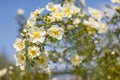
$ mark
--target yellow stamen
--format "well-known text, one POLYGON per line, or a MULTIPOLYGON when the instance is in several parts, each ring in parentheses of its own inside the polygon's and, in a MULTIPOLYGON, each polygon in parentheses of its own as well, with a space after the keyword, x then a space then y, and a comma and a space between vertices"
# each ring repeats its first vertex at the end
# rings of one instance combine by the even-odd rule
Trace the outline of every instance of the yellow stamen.
POLYGON ((59 35, 59 33, 57 29, 55 29, 52 31, 55 35, 59 35))
POLYGON ((40 37, 40 33, 38 32, 34 32, 33 37, 35 38, 39 38, 40 37))
POLYGON ((23 47, 23 42, 22 41, 18 43, 18 47, 21 48, 23 47))

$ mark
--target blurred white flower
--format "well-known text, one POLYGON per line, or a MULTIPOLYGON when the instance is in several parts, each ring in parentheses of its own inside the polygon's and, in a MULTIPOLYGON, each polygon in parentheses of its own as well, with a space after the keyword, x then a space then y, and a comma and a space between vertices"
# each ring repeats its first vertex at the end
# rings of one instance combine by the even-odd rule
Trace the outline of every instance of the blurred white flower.
POLYGON ((67 4, 67 3, 63 5, 63 9, 64 15, 65 17, 70 18, 72 15, 77 13, 80 12, 80 8, 79 8, 72 4, 67 4))
POLYGON ((49 66, 46 68, 45 69, 46 73, 50 75, 51 75, 51 71, 49 66))
POLYGON ((86 4, 85 0, 80 0, 81 3, 84 8, 86 5, 86 4))
POLYGON ((30 14, 30 17, 36 18, 42 13, 44 13, 42 12, 46 9, 42 8, 39 8, 37 9, 33 12, 30 14))
POLYGON ((58 60, 61 64, 63 62, 62 58, 59 58, 58 60))
POLYGON ((28 55, 32 58, 34 58, 40 55, 41 53, 40 52, 40 48, 38 47, 34 46, 32 47, 28 47, 28 55))
POLYGON ((32 43, 37 43, 38 42, 43 43, 45 39, 46 32, 44 28, 45 27, 39 27, 41 28, 35 27, 33 27, 28 30, 29 37, 30 35, 29 41, 34 42, 32 43))
POLYGON ((51 80, 58 80, 58 78, 54 78, 51 80))
POLYGON ((64 33, 64 29, 63 28, 58 26, 59 25, 53 25, 52 27, 47 30, 48 35, 52 36, 52 37, 57 39, 60 40, 62 39, 64 33))
POLYGON ((45 50, 45 54, 48 58, 49 54, 49 51, 45 50))
POLYGON ((46 8, 48 11, 57 12, 60 7, 61 9, 61 5, 59 4, 55 5, 52 3, 48 3, 46 6, 46 8))
POLYGON ((88 7, 88 10, 91 15, 92 16, 99 21, 100 19, 101 21, 102 15, 102 14, 99 10, 91 8, 92 7, 88 7))
POLYGON ((38 9, 37 9, 33 12, 31 12, 30 16, 27 21, 26 26, 27 28, 32 27, 34 27, 36 24, 36 20, 41 13, 45 10, 44 8, 40 8, 38 9))
POLYGON ((82 61, 82 57, 81 57, 77 54, 72 54, 71 59, 72 65, 75 66, 79 66, 82 61))
POLYGON ((61 10, 60 8, 57 12, 53 13, 51 13, 52 17, 56 19, 58 21, 59 21, 63 20, 64 16, 62 8, 61 10))
POLYGON ((113 51, 112 50, 111 55, 115 55, 115 51, 113 51))
POLYGON ((15 68, 13 66, 9 66, 9 69, 12 70, 15 68))
POLYGON ((55 21, 55 17, 51 16, 47 16, 47 20, 51 21, 49 22, 54 22, 55 21))
POLYGON ((72 25, 71 25, 67 25, 67 29, 70 30, 72 30, 76 27, 72 25))
POLYGON ((63 7, 64 12, 64 16, 70 18, 72 16, 73 12, 72 7, 71 6, 73 5, 68 4, 64 4, 63 7))
POLYGON ((89 20, 84 20, 84 24, 88 26, 93 28, 98 29, 100 26, 99 22, 96 21, 92 18, 87 19, 89 20))
POLYGON ((18 9, 17 12, 18 15, 23 15, 24 14, 24 10, 22 9, 18 9))
POLYGON ((16 38, 15 43, 14 42, 13 47, 17 50, 15 51, 19 51, 25 48, 25 45, 24 40, 20 39, 21 38, 16 38))
POLYGON ((100 23, 100 27, 98 29, 98 33, 103 34, 101 33, 106 33, 108 31, 108 27, 106 23, 100 23))
POLYGON ((7 69, 5 68, 1 70, 0 71, 0 78, 6 74, 7 73, 7 69))
POLYGON ((32 17, 28 17, 30 18, 28 19, 25 26, 28 28, 30 27, 34 27, 36 24, 36 18, 32 17))
POLYGON ((71 8, 73 10, 73 14, 80 13, 81 9, 78 7, 74 5, 72 5, 71 8))
POLYGON ((26 64, 25 60, 26 62, 25 51, 23 49, 22 51, 16 52, 16 55, 15 53, 14 57, 16 61, 16 66, 20 66, 20 68, 25 66, 26 64))
POLYGON ((98 44, 98 42, 100 41, 96 40, 95 39, 94 44, 98 44))
POLYGON ((37 62, 38 67, 43 68, 47 68, 48 66, 49 61, 48 57, 44 54, 41 54, 38 59, 37 62))
POLYGON ((111 0, 113 4, 114 3, 120 3, 120 0, 111 0))
POLYGON ((74 25, 78 25, 80 22, 80 18, 75 18, 74 20, 73 18, 73 23, 74 25))

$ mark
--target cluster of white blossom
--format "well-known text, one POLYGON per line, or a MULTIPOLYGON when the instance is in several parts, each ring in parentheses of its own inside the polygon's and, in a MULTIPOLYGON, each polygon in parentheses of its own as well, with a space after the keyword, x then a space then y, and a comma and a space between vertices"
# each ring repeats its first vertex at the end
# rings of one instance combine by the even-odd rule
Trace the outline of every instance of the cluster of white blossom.
POLYGON ((108 29, 107 24, 103 22, 101 22, 102 14, 99 10, 91 8, 92 7, 88 7, 88 12, 89 12, 91 17, 87 20, 84 20, 84 24, 86 24, 86 25, 94 28, 98 30, 98 33, 102 34, 100 33, 106 33, 108 29))
MULTIPOLYGON (((45 9, 45 8, 37 9, 33 12, 31 13, 29 18, 26 23, 25 27, 22 32, 22 33, 24 37, 23 39, 19 38, 16 39, 14 45, 13 45, 16 50, 16 53, 14 57, 15 57, 17 67, 18 66, 20 66, 21 69, 23 69, 27 66, 36 66, 43 69, 47 70, 48 73, 50 73, 50 69, 49 69, 48 65, 50 61, 49 54, 45 49, 45 44, 48 40, 52 42, 52 40, 50 39, 56 40, 58 41, 63 39, 66 31, 72 30, 76 28, 78 28, 79 24, 83 22, 83 17, 82 19, 80 18, 84 13, 82 15, 80 8, 77 7, 73 4, 69 4, 67 3, 62 6, 59 4, 48 3, 46 6, 46 9, 47 11, 51 11, 47 14, 43 15, 42 14, 45 9)), ((84 24, 88 26, 89 27, 95 28, 99 33, 103 33, 107 31, 107 26, 106 24, 101 22, 102 15, 100 11, 92 8, 88 8, 88 10, 91 15, 88 19, 84 19, 84 24)), ((71 57, 71 63, 75 66, 79 66, 79 65, 82 61, 82 57, 77 54, 73 54, 71 57)))

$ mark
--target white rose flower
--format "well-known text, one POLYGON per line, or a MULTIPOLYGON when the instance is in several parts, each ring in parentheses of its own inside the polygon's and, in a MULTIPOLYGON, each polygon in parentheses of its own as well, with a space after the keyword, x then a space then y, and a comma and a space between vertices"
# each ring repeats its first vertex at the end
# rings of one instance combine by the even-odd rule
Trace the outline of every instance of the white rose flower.
POLYGON ((84 20, 84 24, 90 27, 92 27, 96 29, 98 29, 100 26, 99 22, 98 22, 91 18, 88 19, 90 20, 84 20))
POLYGON ((44 54, 41 54, 38 59, 37 62, 38 67, 43 68, 47 68, 49 61, 48 57, 44 54))
POLYGON ((21 67, 25 66, 26 63, 25 60, 26 62, 25 51, 24 50, 17 52, 14 56, 14 57, 16 61, 16 66, 20 66, 21 67))
POLYGON ((62 39, 64 33, 64 29, 63 28, 58 26, 59 25, 53 25, 52 27, 47 30, 48 35, 52 36, 52 37, 57 39, 60 40, 62 39))
POLYGON ((90 6, 88 9, 88 10, 91 15, 92 16, 99 21, 100 19, 101 21, 102 15, 102 14, 99 10, 91 8, 90 6))
POLYGON ((39 27, 41 28, 35 27, 33 27, 28 30, 29 37, 30 35, 29 41, 34 42, 32 43, 37 43, 38 42, 43 43, 45 39, 46 32, 44 28, 45 27, 39 27))
POLYGON ((82 61, 82 57, 81 57, 77 54, 72 54, 71 59, 72 65, 75 66, 79 66, 79 65, 82 61))
POLYGON ((73 18, 73 23, 74 25, 78 25, 80 22, 80 18, 75 18, 74 20, 73 18))
POLYGON ((56 19, 58 21, 59 21, 63 20, 64 16, 64 15, 62 11, 63 10, 59 10, 59 11, 55 13, 51 13, 52 17, 56 19))
POLYGON ((106 23, 100 23, 100 27, 98 29, 98 33, 103 34, 101 33, 106 33, 108 29, 108 27, 106 23))
POLYGON ((57 12, 60 7, 61 9, 61 5, 59 4, 55 5, 52 3, 48 3, 46 6, 46 8, 48 11, 57 12))
POLYGON ((39 9, 41 8, 37 9, 33 12, 32 11, 28 20, 27 19, 26 27, 30 28, 28 27, 34 27, 36 24, 36 20, 39 15, 46 9, 43 8, 39 9))
POLYGON ((36 24, 36 18, 30 17, 29 18, 27 21, 26 26, 27 28, 32 27, 34 27, 36 24))
POLYGON ((15 51, 19 51, 25 48, 25 45, 24 40, 20 39, 21 38, 16 38, 15 43, 14 42, 13 47, 17 50, 15 51))
POLYGON ((48 67, 44 69, 47 74, 51 75, 51 70, 49 66, 48 67))
POLYGON ((69 18, 74 14, 80 12, 80 8, 77 7, 72 4, 64 4, 63 7, 64 16, 68 18, 69 18))
POLYGON ((46 9, 43 8, 39 9, 41 8, 37 9, 33 12, 31 13, 30 17, 36 18, 46 9))
POLYGON ((40 48, 38 47, 34 46, 32 47, 28 47, 28 55, 32 58, 34 58, 40 55, 41 53, 40 52, 40 48))
POLYGON ((63 6, 64 16, 70 18, 73 14, 73 10, 71 9, 71 5, 69 4, 64 4, 63 6))

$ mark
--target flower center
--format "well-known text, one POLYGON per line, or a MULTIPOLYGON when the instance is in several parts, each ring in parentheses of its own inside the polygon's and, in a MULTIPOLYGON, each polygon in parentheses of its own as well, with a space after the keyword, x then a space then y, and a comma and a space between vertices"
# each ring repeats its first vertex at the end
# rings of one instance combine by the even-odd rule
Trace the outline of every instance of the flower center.
POLYGON ((32 55, 36 55, 37 51, 35 50, 30 50, 30 54, 32 55))
POLYGON ((35 18, 36 17, 39 16, 39 12, 37 11, 35 12, 34 13, 35 18))
POLYGON ((40 37, 40 33, 38 32, 34 32, 33 37, 35 38, 39 38, 40 37))
POLYGON ((45 59, 43 58, 41 58, 39 62, 40 64, 44 64, 45 63, 45 59))
POLYGON ((21 40, 18 44, 18 46, 20 49, 23 48, 23 42, 21 40))
POLYGON ((65 12, 68 14, 70 14, 70 9, 66 9, 65 12))
POLYGON ((20 59, 22 61, 26 60, 25 59, 24 56, 21 56, 20 59))
POLYGON ((52 32, 56 35, 59 35, 59 31, 56 29, 55 28, 52 32))
POLYGON ((52 12, 55 12, 56 10, 56 8, 54 6, 52 9, 52 12))

